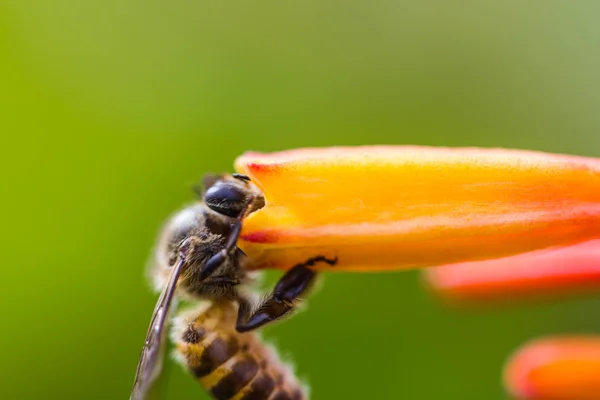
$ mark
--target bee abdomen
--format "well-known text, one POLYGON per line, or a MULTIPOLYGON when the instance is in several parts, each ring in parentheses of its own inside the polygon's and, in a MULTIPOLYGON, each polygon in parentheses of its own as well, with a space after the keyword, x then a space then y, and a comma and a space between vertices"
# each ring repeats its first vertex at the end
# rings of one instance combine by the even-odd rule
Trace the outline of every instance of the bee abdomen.
POLYGON ((264 371, 260 371, 259 375, 252 381, 245 391, 241 391, 238 396, 236 400, 253 400, 268 399, 273 392, 275 388, 275 380, 264 371))
POLYGON ((258 363, 251 357, 244 355, 240 355, 240 357, 236 357, 235 361, 228 370, 225 376, 219 379, 217 383, 210 388, 210 391, 215 398, 219 400, 228 400, 236 395, 252 382, 259 370, 258 363))
POLYGON ((188 314, 191 318, 181 318, 175 326, 174 339, 177 344, 178 358, 200 382, 203 387, 217 400, 307 400, 302 386, 296 379, 288 366, 281 362, 276 352, 264 343, 253 333, 238 333, 235 329, 236 310, 233 305, 219 303, 204 310, 188 314))

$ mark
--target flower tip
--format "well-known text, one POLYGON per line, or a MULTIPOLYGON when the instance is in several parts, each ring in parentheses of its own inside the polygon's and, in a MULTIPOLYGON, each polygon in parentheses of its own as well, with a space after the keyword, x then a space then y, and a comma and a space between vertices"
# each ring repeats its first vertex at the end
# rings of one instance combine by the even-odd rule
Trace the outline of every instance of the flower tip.
POLYGON ((505 368, 504 375, 505 386, 511 395, 520 400, 600 400, 600 337, 590 336, 572 336, 542 339, 531 343, 518 350, 514 356, 509 360, 505 368))

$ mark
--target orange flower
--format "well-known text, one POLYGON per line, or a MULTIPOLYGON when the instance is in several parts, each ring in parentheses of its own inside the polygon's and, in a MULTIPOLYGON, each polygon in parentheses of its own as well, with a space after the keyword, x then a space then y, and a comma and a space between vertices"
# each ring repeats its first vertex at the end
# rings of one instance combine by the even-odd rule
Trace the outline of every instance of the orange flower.
POLYGON ((553 296, 561 294, 579 293, 600 289, 600 240, 593 240, 558 249, 543 250, 489 261, 463 263, 430 269, 423 271, 426 283, 446 300, 481 304, 480 300, 509 301, 526 297, 553 296))
MULTIPOLYGON (((239 246, 256 262, 254 268, 287 268, 317 255, 339 258, 334 270, 367 272, 464 263, 429 271, 427 278, 432 287, 448 298, 467 300, 496 297, 508 293, 519 295, 596 286, 600 281, 600 160, 595 159, 515 150, 378 146, 350 148, 303 149, 270 154, 248 153, 236 159, 236 171, 247 175, 265 192, 266 206, 245 219, 239 246)), ((527 346, 510 361, 506 369, 506 385, 512 394, 526 400, 600 400, 600 338, 590 337, 546 339, 527 346)))
POLYGON ((514 355, 507 365, 505 372, 505 383, 511 394, 519 399, 534 400, 600 400, 600 338, 587 336, 573 336, 571 337, 561 337, 539 340, 528 345, 514 355))
POLYGON ((303 149, 269 154, 247 153, 235 161, 237 171, 248 175, 265 193, 267 206, 246 218, 239 245, 256 263, 255 268, 288 268, 318 254, 339 258, 336 270, 376 271, 438 265, 503 257, 550 247, 567 245, 600 237, 600 160, 589 158, 500 149, 444 148, 389 146, 370 147, 303 149))
MULTIPOLYGON (((600 240, 594 240, 575 245, 548 251, 540 251, 494 260, 459 264, 435 268, 425 272, 426 280, 432 289, 441 294, 444 299, 481 305, 481 300, 498 300, 556 294, 577 293, 600 288, 600 240)), ((590 336, 574 336, 540 340, 525 346, 510 360, 505 369, 505 384, 509 392, 518 399, 529 400, 600 400, 600 337, 590 336)))

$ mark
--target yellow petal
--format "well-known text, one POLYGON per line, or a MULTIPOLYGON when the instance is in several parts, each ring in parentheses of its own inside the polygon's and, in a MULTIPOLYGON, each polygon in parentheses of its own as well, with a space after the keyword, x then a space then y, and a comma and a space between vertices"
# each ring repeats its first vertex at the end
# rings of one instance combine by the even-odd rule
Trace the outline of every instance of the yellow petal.
POLYGON ((401 146, 366 147, 303 149, 268 154, 248 153, 238 158, 235 164, 238 172, 247 174, 264 192, 268 205, 246 218, 239 246, 261 267, 287 268, 315 255, 338 256, 339 262, 333 269, 369 271, 409 268, 497 258, 554 246, 560 246, 600 237, 600 159, 503 149, 443 148, 401 146))

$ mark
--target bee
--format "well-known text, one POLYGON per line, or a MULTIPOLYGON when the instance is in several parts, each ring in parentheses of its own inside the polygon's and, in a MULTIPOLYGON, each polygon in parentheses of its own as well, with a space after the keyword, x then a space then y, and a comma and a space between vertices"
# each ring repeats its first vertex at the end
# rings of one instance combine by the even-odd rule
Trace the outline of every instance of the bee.
POLYGON ((177 345, 178 358, 200 382, 203 387, 217 400, 306 400, 306 388, 297 380, 289 367, 281 362, 275 351, 264 344, 255 333, 240 334, 235 328, 237 311, 235 303, 228 300, 202 304, 199 309, 193 310, 175 319, 172 340, 177 345))
MULTIPOLYGON (((248 176, 240 174, 205 177, 203 187, 207 189, 201 193, 202 201, 197 202, 175 214, 162 230, 152 266, 151 273, 155 286, 161 292, 154 310, 138 366, 131 395, 132 400, 144 400, 152 383, 160 372, 164 346, 165 327, 176 291, 179 297, 194 301, 209 301, 217 307, 227 304, 237 304, 237 316, 234 329, 239 333, 255 330, 270 322, 278 320, 293 313, 302 297, 311 288, 317 273, 310 267, 321 261, 333 265, 338 260, 316 256, 294 266, 284 273, 272 292, 260 300, 249 287, 254 277, 251 271, 260 268, 235 245, 241 233, 244 218, 265 206, 265 199, 260 189, 251 182, 248 176)), ((261 348, 254 342, 254 348, 261 348)), ((231 320, 227 314, 227 323, 231 320)))

